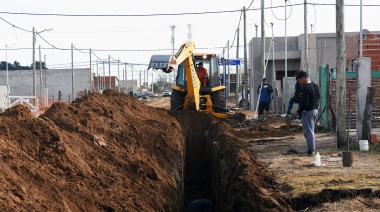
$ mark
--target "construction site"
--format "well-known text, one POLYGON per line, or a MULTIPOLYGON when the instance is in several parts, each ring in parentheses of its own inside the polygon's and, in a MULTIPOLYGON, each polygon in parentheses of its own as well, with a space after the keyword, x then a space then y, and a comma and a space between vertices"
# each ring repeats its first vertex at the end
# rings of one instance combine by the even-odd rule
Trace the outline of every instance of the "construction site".
POLYGON ((379 211, 379 196, 380 162, 379 147, 374 145, 366 153, 354 148, 354 161, 352 167, 342 167, 342 160, 329 161, 330 155, 337 152, 335 134, 330 132, 318 132, 316 144, 321 156, 323 166, 312 166, 314 159, 305 155, 305 144, 300 124, 294 123, 287 129, 282 117, 272 114, 264 123, 250 119, 251 111, 240 111, 232 118, 220 119, 206 113, 187 110, 169 111, 169 98, 157 97, 145 103, 113 90, 106 90, 103 94, 92 93, 71 103, 57 102, 36 119, 27 107, 20 105, 10 108, 0 115, 1 170, 0 174, 1 188, 0 208, 5 211, 185 211, 185 207, 195 200, 209 200, 213 205, 213 211, 379 211))

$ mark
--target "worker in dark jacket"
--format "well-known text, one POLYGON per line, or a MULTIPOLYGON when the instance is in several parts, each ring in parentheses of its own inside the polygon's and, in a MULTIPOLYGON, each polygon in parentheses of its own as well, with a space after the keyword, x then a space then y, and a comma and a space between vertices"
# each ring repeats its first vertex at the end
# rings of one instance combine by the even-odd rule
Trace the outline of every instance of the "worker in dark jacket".
POLYGON ((318 103, 320 96, 319 86, 310 80, 307 72, 302 71, 298 73, 296 78, 298 82, 302 85, 302 97, 300 107, 294 115, 296 116, 302 112, 302 118, 301 120, 304 136, 307 142, 307 152, 309 156, 314 156, 315 152, 315 133, 314 135, 315 124, 318 114, 318 103))
POLYGON ((269 110, 270 103, 272 98, 271 94, 273 91, 273 90, 272 86, 268 84, 268 80, 265 78, 262 79, 262 84, 258 86, 259 101, 258 110, 258 118, 259 120, 263 120, 262 117, 264 110, 268 112, 269 110))
MULTIPOLYGON (((290 116, 292 115, 291 112, 294 104, 298 104, 300 106, 302 95, 302 85, 297 81, 296 80, 294 96, 289 100, 288 105, 287 113, 286 115, 290 116)), ((296 121, 297 122, 301 122, 302 114, 303 113, 300 113, 297 118, 296 121)))

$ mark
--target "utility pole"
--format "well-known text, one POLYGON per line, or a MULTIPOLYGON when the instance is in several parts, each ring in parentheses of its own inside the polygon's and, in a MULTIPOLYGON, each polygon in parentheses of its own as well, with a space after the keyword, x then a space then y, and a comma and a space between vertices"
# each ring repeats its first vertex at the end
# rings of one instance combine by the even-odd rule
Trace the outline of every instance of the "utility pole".
POLYGON ((186 25, 188 26, 188 41, 192 41, 192 25, 190 24, 186 25))
POLYGON ((363 58, 363 37, 362 22, 362 0, 360 0, 360 55, 359 53, 361 59, 362 56, 363 58))
POLYGON ((32 62, 33 72, 33 96, 37 96, 36 79, 36 73, 35 56, 35 45, 36 39, 35 32, 35 28, 34 26, 32 30, 33 34, 33 51, 32 55, 33 59, 32 57, 33 64, 32 62))
POLYGON ((143 72, 143 85, 146 89, 147 85, 146 83, 147 81, 147 76, 146 78, 147 72, 148 71, 144 69, 143 72))
MULTIPOLYGON (((273 87, 276 80, 276 76, 275 63, 275 56, 274 51, 275 53, 274 44, 274 28, 273 23, 271 23, 272 33, 271 46, 272 44, 272 85, 273 87)), ((272 107, 275 112, 277 108, 276 107, 278 99, 279 98, 275 98, 275 101, 271 101, 272 103, 272 107)), ((277 94, 273 95, 276 97, 277 97, 277 94)))
MULTIPOLYGON (((120 81, 120 61, 118 58, 118 82, 120 81)), ((120 94, 120 84, 118 83, 118 91, 120 94)), ((116 81, 115 82, 116 84, 116 81)))
MULTIPOLYGON (((171 37, 172 51, 172 55, 176 54, 175 53, 174 51, 175 47, 175 30, 176 26, 174 25, 172 25, 170 26, 172 34, 171 37)), ((172 73, 173 81, 175 82, 176 71, 174 70, 172 73)))
POLYGON ((109 73, 109 89, 113 88, 112 87, 111 84, 112 86, 111 75, 111 66, 110 59, 110 55, 108 55, 108 59, 109 73))
POLYGON ((285 77, 287 77, 287 0, 285 0, 285 77))
MULTIPOLYGON (((139 79, 139 81, 140 89, 142 84, 142 79, 140 78, 142 78, 141 74, 142 76, 141 70, 140 68, 139 79)), ((141 89, 139 90, 141 91, 141 89)))
POLYGON ((76 100, 75 99, 75 97, 74 93, 75 95, 74 88, 74 61, 73 57, 74 59, 73 52, 73 44, 71 44, 71 64, 72 68, 71 66, 72 70, 72 101, 76 100))
POLYGON ((153 71, 152 74, 152 78, 151 87, 152 85, 151 90, 153 94, 154 92, 153 79, 153 71))
POLYGON ((344 0, 336 0, 336 41, 337 45, 336 50, 336 56, 337 68, 336 72, 337 78, 337 118, 338 116, 337 125, 337 147, 341 149, 346 140, 346 118, 345 120, 346 114, 346 81, 345 77, 346 61, 345 39, 344 34, 345 34, 344 25, 344 0))
POLYGON ((125 74, 124 83, 125 93, 128 93, 127 87, 128 89, 128 85, 127 78, 128 80, 127 73, 127 63, 125 63, 125 74))
MULTIPOLYGON (((226 95, 226 103, 228 102, 230 90, 230 83, 231 85, 230 76, 230 67, 228 64, 227 69, 228 73, 227 78, 228 83, 226 95)), ((231 59, 230 58, 229 56, 229 52, 230 46, 229 48, 230 43, 229 45, 229 39, 227 42, 227 60, 231 59)))
POLYGON ((99 78, 100 80, 99 72, 98 59, 96 59, 96 75, 97 75, 96 79, 97 87, 96 86, 97 92, 99 92, 100 88, 100 82, 99 78))
POLYGON ((304 33, 305 37, 304 38, 305 51, 305 55, 304 72, 305 70, 308 74, 309 72, 308 55, 308 29, 307 8, 307 0, 304 0, 304 33))
POLYGON ((258 26, 259 25, 255 24, 255 37, 258 37, 258 26))
POLYGON ((265 19, 264 13, 264 9, 265 5, 264 4, 264 0, 261 0, 261 73, 263 73, 263 77, 267 76, 266 75, 265 64, 265 22, 264 17, 265 19))
POLYGON ((89 53, 90 57, 90 68, 89 73, 90 77, 89 75, 90 79, 90 92, 94 92, 91 90, 94 88, 92 87, 93 85, 92 69, 92 51, 90 48, 89 51, 90 55, 89 53))
POLYGON ((244 32, 244 66, 244 90, 246 91, 244 95, 245 95, 245 101, 246 99, 245 109, 249 109, 248 102, 248 94, 247 90, 248 86, 248 74, 247 59, 246 34, 246 10, 244 6, 243 8, 243 12, 244 32))
POLYGON ((42 61, 41 54, 41 48, 39 44, 39 57, 40 73, 40 98, 43 99, 42 96, 43 98, 43 83, 42 68, 42 64, 41 59, 42 61))
POLYGON ((272 33, 272 78, 273 76, 272 85, 273 85, 276 79, 275 63, 275 56, 274 51, 275 53, 274 46, 274 28, 273 23, 271 23, 272 33))
POLYGON ((133 73, 134 67, 132 63, 131 67, 132 81, 132 93, 134 93, 134 77, 133 73))
MULTIPOLYGON (((236 107, 240 106, 239 105, 239 101, 240 85, 240 78, 241 80, 240 74, 241 74, 239 70, 239 66, 237 64, 236 66, 236 82, 235 95, 235 99, 236 107)), ((236 59, 239 59, 239 26, 237 29, 237 36, 236 53, 236 59)))
POLYGON ((7 44, 5 45, 6 49, 6 75, 7 79, 6 77, 7 86, 9 86, 9 73, 8 68, 7 53, 7 44))
POLYGON ((101 61, 103 62, 102 69, 103 67, 103 73, 102 88, 102 94, 103 92, 106 88, 106 84, 105 86, 106 82, 105 83, 106 79, 106 77, 105 73, 106 75, 105 68, 105 61, 101 61))
MULTIPOLYGON (((125 88, 125 69, 122 70, 123 80, 123 85, 124 93, 126 93, 125 88)), ((119 87, 121 86, 120 84, 119 87)))
POLYGON ((44 62, 45 66, 44 71, 44 88, 47 88, 46 79, 47 81, 46 76, 47 78, 46 74, 47 70, 45 69, 47 69, 46 62, 46 55, 44 55, 44 62))

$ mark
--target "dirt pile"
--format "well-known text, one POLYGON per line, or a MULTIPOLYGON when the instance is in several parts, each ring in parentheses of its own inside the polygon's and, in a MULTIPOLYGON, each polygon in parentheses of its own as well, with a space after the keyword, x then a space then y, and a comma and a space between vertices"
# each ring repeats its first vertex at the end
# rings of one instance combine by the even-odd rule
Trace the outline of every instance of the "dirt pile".
POLYGON ((266 164, 258 161, 250 155, 245 143, 241 142, 237 132, 226 123, 207 114, 188 111, 181 111, 174 113, 158 108, 149 107, 127 95, 121 94, 108 89, 103 94, 93 93, 72 103, 56 103, 39 118, 34 118, 25 106, 17 106, 0 115, 0 180, 2 188, 0 195, 0 209, 8 211, 181 211, 184 204, 199 196, 184 187, 196 185, 195 179, 207 179, 208 188, 212 190, 209 194, 214 196, 219 211, 245 211, 260 210, 283 211, 290 210, 286 200, 279 191, 273 176, 266 171, 266 164), (200 146, 205 148, 196 149, 200 146))
POLYGON ((18 106, 10 109, 0 116, 0 144, 2 151, 0 166, 1 197, 0 208, 9 211, 15 210, 38 211, 119 211, 123 210, 136 211, 154 211, 158 209, 165 211, 177 211, 181 207, 176 203, 180 202, 179 185, 182 167, 183 139, 180 127, 175 119, 168 115, 166 111, 145 106, 127 95, 120 94, 110 90, 101 95, 94 93, 82 99, 78 99, 70 105, 66 103, 56 103, 39 118, 33 118, 28 109, 22 106, 18 106))

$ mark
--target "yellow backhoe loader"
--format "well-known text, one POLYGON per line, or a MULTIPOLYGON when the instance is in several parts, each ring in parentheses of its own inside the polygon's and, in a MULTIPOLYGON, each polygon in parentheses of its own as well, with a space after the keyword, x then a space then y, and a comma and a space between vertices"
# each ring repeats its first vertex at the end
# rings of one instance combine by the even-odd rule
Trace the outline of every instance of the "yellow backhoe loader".
POLYGON ((225 108, 225 86, 221 86, 221 81, 219 76, 218 57, 214 54, 206 54, 194 53, 195 46, 194 42, 185 42, 174 56, 167 55, 152 55, 148 68, 159 69, 167 73, 171 73, 173 71, 177 71, 176 80, 176 84, 172 88, 173 91, 170 100, 171 110, 187 109, 207 112, 219 118, 225 118, 230 111, 225 108), (203 87, 197 75, 196 68, 201 61, 208 72, 207 86, 203 87))

